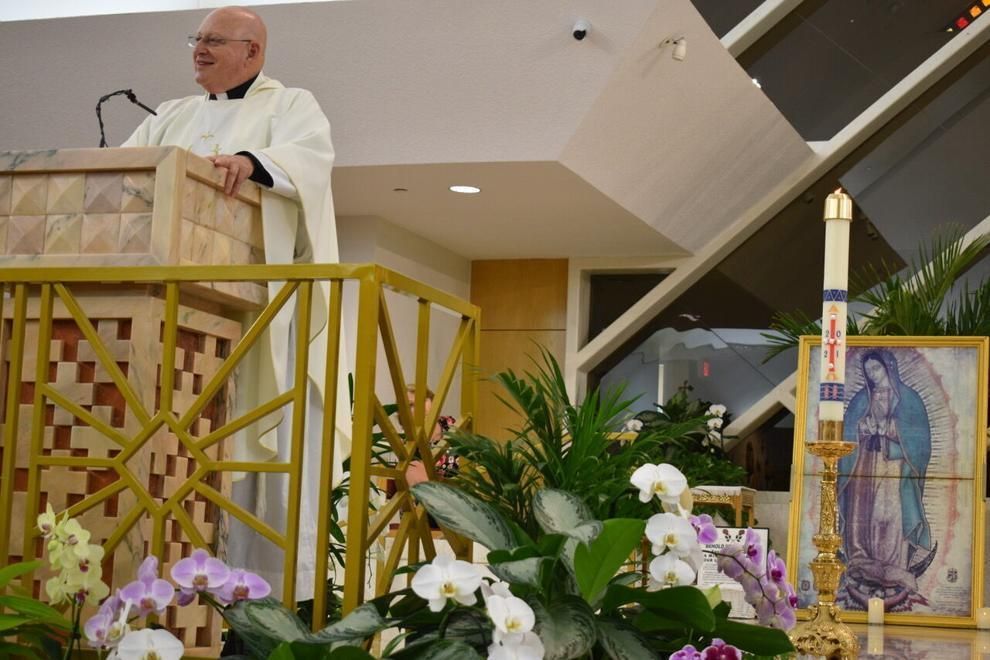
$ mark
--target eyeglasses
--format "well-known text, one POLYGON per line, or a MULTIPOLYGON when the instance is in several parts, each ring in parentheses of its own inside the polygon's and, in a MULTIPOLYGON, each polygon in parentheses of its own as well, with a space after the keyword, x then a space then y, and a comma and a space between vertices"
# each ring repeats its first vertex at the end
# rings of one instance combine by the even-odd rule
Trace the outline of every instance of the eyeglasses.
POLYGON ((201 42, 207 47, 211 48, 224 46, 229 42, 241 42, 250 43, 254 40, 248 39, 231 39, 214 36, 204 36, 191 35, 187 37, 187 44, 190 48, 194 48, 201 42))

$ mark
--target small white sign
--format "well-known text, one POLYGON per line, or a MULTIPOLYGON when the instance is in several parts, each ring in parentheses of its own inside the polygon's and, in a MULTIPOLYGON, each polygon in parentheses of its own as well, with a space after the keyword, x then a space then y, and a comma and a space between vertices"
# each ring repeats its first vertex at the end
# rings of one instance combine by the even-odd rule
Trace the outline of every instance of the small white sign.
MULTIPOLYGON (((698 575, 697 586, 702 589, 717 585, 719 586, 724 600, 730 605, 730 618, 741 619, 756 619, 755 609, 744 600, 745 594, 743 588, 739 583, 720 572, 717 566, 718 557, 715 553, 721 553, 726 546, 734 544, 741 545, 745 539, 747 528, 725 527, 718 527, 719 538, 712 543, 701 545, 704 552, 702 565, 698 575)), ((768 528, 754 528, 765 551, 768 545, 769 537, 768 528)))

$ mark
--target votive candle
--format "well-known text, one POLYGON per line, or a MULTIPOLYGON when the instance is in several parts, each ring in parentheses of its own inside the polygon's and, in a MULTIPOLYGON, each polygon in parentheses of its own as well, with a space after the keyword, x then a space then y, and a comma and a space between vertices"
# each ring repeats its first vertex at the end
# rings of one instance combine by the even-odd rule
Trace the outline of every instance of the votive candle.
POLYGON ((871 625, 876 625, 883 624, 884 618, 884 601, 880 598, 874 597, 869 599, 868 604, 868 623, 871 625))

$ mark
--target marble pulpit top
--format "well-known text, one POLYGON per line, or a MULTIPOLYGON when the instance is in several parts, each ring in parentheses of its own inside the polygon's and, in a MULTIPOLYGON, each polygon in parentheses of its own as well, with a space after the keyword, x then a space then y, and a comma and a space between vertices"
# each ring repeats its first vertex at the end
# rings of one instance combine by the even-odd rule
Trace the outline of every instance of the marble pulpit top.
POLYGON ((0 267, 45 266, 234 265, 264 263, 259 187, 246 181, 236 197, 225 196, 222 188, 223 174, 208 161, 177 147, 141 147, 133 148, 0 151, 0 267))
MULTIPOLYGON (((186 172, 202 181, 222 188, 223 175, 206 159, 174 146, 156 147, 44 149, 0 151, 0 175, 5 173, 95 172, 156 169, 161 163, 179 151, 184 155, 186 172)), ((245 181, 237 198, 250 202, 260 203, 260 190, 253 182, 245 181)), ((0 204, 0 215, 5 210, 0 204)))

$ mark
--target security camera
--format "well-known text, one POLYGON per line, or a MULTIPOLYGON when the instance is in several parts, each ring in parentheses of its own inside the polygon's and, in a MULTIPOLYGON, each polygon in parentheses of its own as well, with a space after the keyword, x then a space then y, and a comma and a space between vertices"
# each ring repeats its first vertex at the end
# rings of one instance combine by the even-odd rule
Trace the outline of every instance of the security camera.
POLYGON ((580 41, 585 38, 590 30, 590 23, 583 19, 579 19, 574 25, 572 31, 572 35, 574 39, 580 41))

